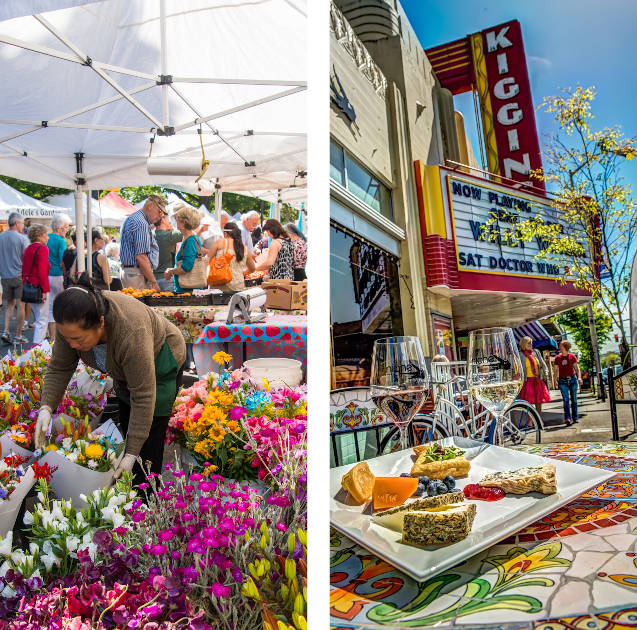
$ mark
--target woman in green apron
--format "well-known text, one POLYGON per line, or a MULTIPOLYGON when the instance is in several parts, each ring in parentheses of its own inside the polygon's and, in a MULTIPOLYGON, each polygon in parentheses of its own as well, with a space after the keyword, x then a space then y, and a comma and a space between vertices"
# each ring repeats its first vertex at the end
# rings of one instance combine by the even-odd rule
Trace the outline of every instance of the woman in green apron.
MULTIPOLYGON (((52 414, 59 404, 80 359, 86 364, 112 377, 119 402, 120 425, 126 438, 125 454, 116 472, 116 479, 125 470, 131 471, 138 455, 144 462, 151 461, 151 471, 161 475, 165 435, 173 405, 181 379, 186 353, 185 342, 179 330, 165 318, 138 300, 123 294, 95 289, 85 273, 75 284, 57 296, 53 305, 53 315, 58 329, 50 363, 46 371, 42 392, 42 403, 35 429, 36 448, 44 446, 52 414)), ((136 482, 142 481, 142 471, 136 466, 136 482)))

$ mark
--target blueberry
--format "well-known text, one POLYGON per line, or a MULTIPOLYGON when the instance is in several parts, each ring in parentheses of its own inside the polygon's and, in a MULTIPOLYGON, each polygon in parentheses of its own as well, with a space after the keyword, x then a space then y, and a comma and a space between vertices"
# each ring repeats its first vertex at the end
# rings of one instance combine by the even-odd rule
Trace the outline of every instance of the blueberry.
POLYGON ((427 488, 427 495, 431 497, 431 496, 435 496, 437 493, 435 485, 432 483, 430 483, 427 488))
POLYGON ((414 495, 419 496, 426 494, 427 488, 423 484, 419 483, 415 492, 414 491, 414 495))
POLYGON ((412 476, 408 473, 402 473, 401 472, 400 477, 410 477, 412 476))
POLYGON ((441 494, 445 494, 449 491, 448 490, 447 486, 443 483, 439 483, 436 487, 436 494, 441 495, 441 494))
POLYGON ((452 476, 448 475, 443 481, 447 488, 451 491, 455 488, 455 480, 452 476))
POLYGON ((419 482, 425 485, 426 486, 428 485, 430 481, 428 477, 426 476, 422 476, 420 477, 419 478, 419 482))

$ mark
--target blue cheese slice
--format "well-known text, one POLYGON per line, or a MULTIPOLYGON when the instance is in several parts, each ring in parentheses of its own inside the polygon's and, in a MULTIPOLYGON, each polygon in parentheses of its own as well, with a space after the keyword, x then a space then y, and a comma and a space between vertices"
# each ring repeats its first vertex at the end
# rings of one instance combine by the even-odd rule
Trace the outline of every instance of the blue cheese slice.
POLYGON ((539 492, 546 495, 557 493, 556 476, 556 470, 554 465, 548 464, 546 465, 522 468, 511 471, 504 471, 492 473, 485 476, 478 484, 485 487, 494 487, 502 489, 505 492, 513 494, 525 494, 529 492, 539 492))
POLYGON ((457 491, 429 497, 426 497, 410 502, 398 507, 382 511, 370 517, 372 521, 394 531, 399 532, 403 532, 403 522, 406 513, 412 511, 433 508, 449 504, 456 504, 464 501, 464 495, 462 491, 457 491))
POLYGON ((402 542, 407 544, 419 546, 440 545, 454 543, 464 539, 470 533, 476 513, 476 505, 472 503, 446 505, 417 511, 412 511, 405 513, 403 525, 402 542))

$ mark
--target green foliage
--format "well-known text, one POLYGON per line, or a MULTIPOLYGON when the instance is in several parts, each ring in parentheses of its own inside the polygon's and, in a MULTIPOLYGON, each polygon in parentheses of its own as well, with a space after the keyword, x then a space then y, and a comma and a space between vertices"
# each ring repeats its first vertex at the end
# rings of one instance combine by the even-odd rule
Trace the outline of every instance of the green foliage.
POLYGON ((632 196, 632 191, 620 175, 619 168, 624 161, 632 159, 637 153, 636 141, 625 138, 619 127, 595 130, 590 127, 593 119, 592 104, 596 94, 594 87, 567 89, 557 96, 546 97, 540 107, 546 112, 554 115, 558 130, 545 148, 545 171, 532 173, 535 179, 546 182, 547 188, 555 193, 555 199, 551 202, 562 225, 537 218, 516 222, 514 238, 519 241, 529 241, 539 237, 547 247, 536 256, 539 261, 557 263, 565 269, 560 282, 574 281, 575 286, 588 289, 619 330, 623 339, 627 339, 625 324, 620 315, 626 307, 629 295, 632 247, 637 230, 637 205, 632 196), (602 262, 610 276, 600 284, 594 280, 594 267, 602 262), (597 260, 590 256, 593 251, 597 252, 597 260))
POLYGON ((40 200, 44 200, 53 195, 68 194, 71 190, 44 185, 17 179, 7 176, 0 176, 0 179, 13 188, 29 196, 40 200))
POLYGON ((602 357, 601 362, 602 367, 605 368, 611 366, 620 364, 621 360, 620 354, 615 353, 611 352, 602 357))
MULTIPOLYGON (((564 327, 577 345, 580 351, 579 359, 581 370, 591 372, 594 368, 594 361, 592 355, 592 346, 587 311, 586 307, 582 306, 562 313, 557 318, 558 323, 564 327)), ((611 332, 613 327, 613 322, 610 316, 599 305, 595 304, 593 310, 598 341, 598 345, 601 346, 610 339, 611 332)))
MULTIPOLYGON (((206 206, 210 211, 214 211, 214 194, 207 196, 195 195, 167 187, 157 186, 142 186, 138 187, 122 188, 120 192, 121 196, 132 204, 136 204, 145 199, 151 194, 167 195, 170 191, 175 194, 188 204, 195 207, 206 206)), ((243 214, 249 211, 254 210, 261 213, 263 220, 269 218, 269 203, 259 199, 234 193, 223 192, 222 201, 223 210, 232 216, 237 213, 243 214)), ((284 225, 288 222, 296 222, 298 218, 298 209, 283 203, 281 210, 281 221, 284 225)))

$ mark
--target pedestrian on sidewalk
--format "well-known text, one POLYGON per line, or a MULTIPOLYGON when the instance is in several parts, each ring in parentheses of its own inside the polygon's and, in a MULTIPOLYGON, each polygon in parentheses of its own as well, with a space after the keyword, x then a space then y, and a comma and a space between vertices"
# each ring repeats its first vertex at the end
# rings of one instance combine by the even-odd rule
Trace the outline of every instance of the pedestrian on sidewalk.
POLYGON ((566 427, 578 422, 578 410, 577 406, 578 384, 581 388, 582 380, 580 368, 577 356, 569 352, 572 344, 567 340, 563 340, 558 346, 560 353, 554 359, 554 363, 553 367, 554 371, 553 378, 554 387, 559 389, 563 398, 564 416, 566 427))
POLYGON ((47 332, 49 313, 49 298, 50 292, 49 273, 50 269, 49 252, 47 245, 49 237, 48 228, 44 225, 36 223, 30 226, 27 233, 31 244, 26 248, 23 258, 22 276, 23 286, 27 282, 42 289, 42 301, 38 303, 32 302, 32 308, 35 318, 35 327, 33 339, 33 345, 41 344, 45 339, 47 332))
POLYGON ((538 413, 541 414, 543 404, 551 401, 550 394, 544 380, 548 378, 548 369, 546 364, 540 353, 533 349, 533 341, 531 337, 525 336, 520 340, 519 345, 522 362, 524 366, 524 383, 519 396, 522 399, 534 405, 538 413))
POLYGON ((27 342, 22 336, 22 331, 25 318, 24 304, 21 300, 22 294, 22 263, 23 255, 29 244, 28 240, 24 234, 24 219, 18 212, 13 212, 9 215, 8 222, 9 229, 0 234, 0 274, 2 287, 4 311, 4 328, 0 338, 6 343, 12 343, 22 344, 27 342), (12 341, 10 335, 10 326, 14 308, 17 308, 15 333, 12 341))

